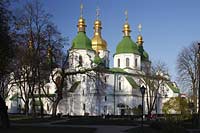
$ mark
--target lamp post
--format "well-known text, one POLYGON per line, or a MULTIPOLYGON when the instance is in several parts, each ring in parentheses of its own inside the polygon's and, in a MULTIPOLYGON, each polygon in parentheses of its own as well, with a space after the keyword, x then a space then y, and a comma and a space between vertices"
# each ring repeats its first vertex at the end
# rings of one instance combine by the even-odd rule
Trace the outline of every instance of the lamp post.
POLYGON ((143 108, 144 104, 144 96, 146 88, 143 86, 139 88, 141 89, 140 90, 142 95, 142 119, 141 123, 142 133, 143 131, 143 116, 144 112, 143 108))

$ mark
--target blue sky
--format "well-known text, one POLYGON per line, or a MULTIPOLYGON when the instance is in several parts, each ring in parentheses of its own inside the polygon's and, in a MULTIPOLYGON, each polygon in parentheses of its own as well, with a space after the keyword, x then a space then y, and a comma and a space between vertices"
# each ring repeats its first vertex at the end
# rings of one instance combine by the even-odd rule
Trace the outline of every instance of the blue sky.
MULTIPOLYGON (((103 25, 102 34, 103 38, 107 41, 108 47, 110 51, 110 66, 113 67, 113 55, 116 49, 117 44, 119 43, 123 36, 122 29, 125 19, 124 11, 128 9, 128 20, 132 30, 131 37, 135 41, 138 34, 137 27, 138 24, 141 23, 143 27, 142 33, 144 41, 144 46, 145 50, 149 53, 150 58, 153 62, 156 61, 161 61, 165 62, 168 66, 169 72, 172 76, 172 80, 176 80, 176 60, 178 54, 184 46, 188 46, 191 42, 199 40, 200 30, 200 6, 200 0, 133 0, 82 0, 84 6, 83 15, 86 20, 87 28, 86 30, 88 37, 92 38, 93 34, 93 23, 96 17, 96 7, 100 7, 100 19, 103 25)), ((63 36, 69 37, 69 42, 71 46, 72 39, 77 35, 77 22, 80 15, 80 6, 81 0, 45 0, 41 0, 47 12, 51 13, 53 16, 52 21, 57 25, 63 36)))

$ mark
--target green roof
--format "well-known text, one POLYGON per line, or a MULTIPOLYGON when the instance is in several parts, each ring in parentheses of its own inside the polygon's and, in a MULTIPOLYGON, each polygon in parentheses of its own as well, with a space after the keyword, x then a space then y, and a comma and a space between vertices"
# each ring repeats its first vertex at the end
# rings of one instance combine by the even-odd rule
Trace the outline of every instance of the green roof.
POLYGON ((173 83, 169 82, 167 84, 171 90, 175 93, 180 93, 180 89, 173 85, 173 83))
POLYGON ((140 52, 141 58, 142 61, 147 60, 149 60, 149 56, 147 52, 144 50, 143 46, 138 46, 138 51, 140 52))
POLYGON ((126 76, 126 78, 129 83, 132 87, 134 89, 138 89, 139 87, 139 86, 132 77, 128 76, 126 76))
POLYGON ((98 56, 100 55, 95 55, 93 62, 98 65, 103 65, 103 59, 98 56))
POLYGON ((78 32, 77 36, 73 39, 72 44, 72 49, 80 49, 93 50, 92 47, 91 41, 87 36, 85 32, 78 32))
POLYGON ((20 98, 22 97, 19 97, 17 93, 16 93, 13 95, 12 96, 9 100, 13 101, 17 101, 18 98, 20 98))
POLYGON ((82 81, 76 81, 71 87, 69 90, 69 92, 74 92, 77 88, 78 86, 81 82, 82 81))
POLYGON ((43 104, 42 100, 41 103, 39 100, 35 100, 35 106, 39 106, 43 105, 43 104))
POLYGON ((115 54, 128 53, 140 54, 138 50, 138 48, 135 42, 132 41, 134 40, 130 39, 132 38, 128 36, 124 36, 120 43, 117 45, 116 52, 115 54))
POLYGON ((112 72, 127 72, 123 70, 124 69, 118 68, 110 68, 109 70, 112 72))

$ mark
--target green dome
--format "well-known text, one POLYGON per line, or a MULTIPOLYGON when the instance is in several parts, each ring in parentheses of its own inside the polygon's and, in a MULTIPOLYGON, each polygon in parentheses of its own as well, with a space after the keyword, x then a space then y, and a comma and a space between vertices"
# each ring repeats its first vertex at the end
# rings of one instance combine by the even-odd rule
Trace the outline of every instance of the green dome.
POLYGON ((78 32, 77 36, 73 39, 72 44, 72 49, 81 49, 94 50, 92 49, 91 40, 86 36, 85 32, 80 32, 82 31, 78 32))
POLYGON ((121 42, 117 45, 116 52, 115 54, 128 53, 140 54, 137 47, 136 43, 132 41, 132 39, 128 36, 124 36, 121 42))
POLYGON ((149 60, 149 55, 148 54, 144 49, 142 45, 141 45, 139 46, 138 47, 138 51, 139 51, 141 55, 141 59, 142 61, 147 60, 149 60))

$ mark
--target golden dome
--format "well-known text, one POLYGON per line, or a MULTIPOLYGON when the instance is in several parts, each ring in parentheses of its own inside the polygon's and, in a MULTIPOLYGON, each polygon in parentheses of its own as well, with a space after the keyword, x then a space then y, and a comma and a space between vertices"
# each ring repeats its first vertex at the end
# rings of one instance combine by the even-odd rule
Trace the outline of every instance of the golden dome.
POLYGON ((141 35, 140 36, 139 34, 137 38, 137 42, 139 45, 143 45, 143 41, 144 43, 143 38, 141 35))
POLYGON ((92 41, 92 47, 96 52, 97 54, 99 50, 107 50, 107 42, 105 40, 104 41, 100 35, 94 35, 94 36, 91 41, 92 41))
POLYGON ((95 20, 94 25, 93 29, 94 27, 94 35, 92 39, 91 40, 92 44, 92 48, 96 51, 97 54, 99 50, 107 50, 107 43, 101 36, 101 28, 102 30, 101 22, 98 18, 99 14, 97 11, 97 20, 95 20))
POLYGON ((130 31, 131 33, 130 27, 131 26, 127 23, 125 23, 123 27, 124 36, 130 36, 130 31))
POLYGON ((33 49, 33 44, 31 40, 29 40, 29 47, 28 45, 29 49, 33 49))
POLYGON ((100 26, 101 28, 101 21, 100 20, 96 20, 94 24, 96 25, 94 26, 100 26))
POLYGON ((50 46, 48 46, 47 53, 47 57, 50 58, 51 58, 52 54, 52 50, 50 46))
POLYGON ((86 26, 84 18, 80 17, 78 21, 78 25, 77 25, 79 33, 81 31, 85 32, 85 28, 86 26))

